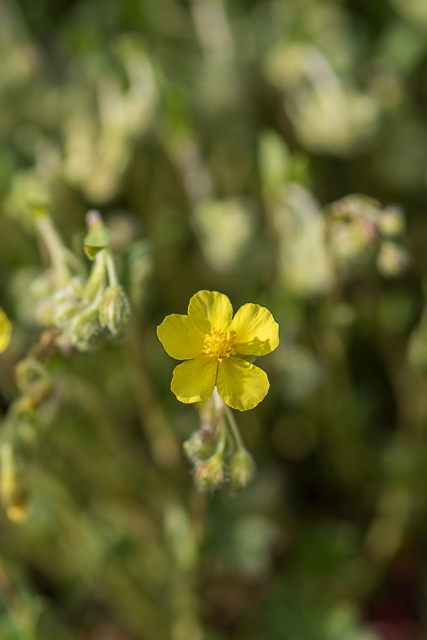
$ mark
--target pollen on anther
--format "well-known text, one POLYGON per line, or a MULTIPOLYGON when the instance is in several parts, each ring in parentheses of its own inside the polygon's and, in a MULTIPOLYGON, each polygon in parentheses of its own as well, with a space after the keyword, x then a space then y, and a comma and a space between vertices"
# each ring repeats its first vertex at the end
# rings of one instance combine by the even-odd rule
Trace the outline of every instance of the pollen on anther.
POLYGON ((204 346, 202 353, 209 356, 214 357, 221 363, 224 357, 228 358, 228 357, 236 355, 235 351, 232 347, 235 337, 228 331, 225 332, 215 328, 211 328, 211 333, 205 335, 204 346))

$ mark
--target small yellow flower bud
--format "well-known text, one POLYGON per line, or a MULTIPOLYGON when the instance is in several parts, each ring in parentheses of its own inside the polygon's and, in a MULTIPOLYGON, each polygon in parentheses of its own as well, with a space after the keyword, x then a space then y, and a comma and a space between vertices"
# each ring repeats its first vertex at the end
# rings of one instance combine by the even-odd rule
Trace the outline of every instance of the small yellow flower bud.
POLYGON ((131 309, 129 301, 122 287, 118 285, 111 285, 106 290, 100 303, 99 310, 99 320, 101 327, 108 329, 114 337, 124 337, 129 329, 131 317, 131 309))
POLYGON ((197 487, 203 491, 218 489, 224 482, 225 478, 223 457, 219 454, 215 454, 197 466, 195 472, 195 482, 197 487))
POLYGON ((231 459, 229 465, 229 480, 231 489, 237 491, 246 487, 252 480, 255 474, 255 465, 253 460, 249 453, 245 449, 241 449, 235 453, 231 459))

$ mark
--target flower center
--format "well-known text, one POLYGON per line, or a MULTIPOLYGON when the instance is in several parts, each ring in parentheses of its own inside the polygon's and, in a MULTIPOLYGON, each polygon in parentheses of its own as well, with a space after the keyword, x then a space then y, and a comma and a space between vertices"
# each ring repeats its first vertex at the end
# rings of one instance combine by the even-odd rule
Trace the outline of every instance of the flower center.
POLYGON ((222 358, 236 355, 236 351, 232 348, 235 338, 228 330, 225 332, 212 328, 210 334, 206 334, 204 340, 204 347, 202 353, 212 357, 217 358, 218 362, 222 362, 222 358))

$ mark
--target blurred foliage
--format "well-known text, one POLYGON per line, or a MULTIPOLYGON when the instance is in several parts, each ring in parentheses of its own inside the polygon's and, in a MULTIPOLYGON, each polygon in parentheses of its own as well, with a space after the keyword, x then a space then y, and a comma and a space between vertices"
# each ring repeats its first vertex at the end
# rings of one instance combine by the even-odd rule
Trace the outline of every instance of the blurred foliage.
MULTIPOLYGON (((0 1, 0 108, 0 302, 14 326, 11 345, 0 361, 0 405, 4 417, 22 391, 17 365, 39 339, 40 301, 49 298, 46 246, 36 240, 31 204, 47 207, 62 237, 89 272, 83 249, 86 211, 98 208, 108 224, 119 277, 133 304, 132 331, 121 345, 107 344, 92 353, 61 352, 50 355, 48 390, 24 425, 19 478, 7 476, 32 496, 26 521, 18 524, 0 513, 0 637, 9 640, 417 640, 426 637, 427 441, 426 243, 427 239, 427 12, 424 0, 143 0, 0 1), (157 341, 155 328, 169 313, 185 313, 187 301, 199 288, 223 291, 236 308, 249 301, 267 306, 281 326, 281 345, 264 362, 272 386, 266 400, 256 409, 238 416, 240 430, 258 468, 252 484, 238 495, 198 493, 181 446, 199 426, 196 408, 179 404, 169 389, 173 364, 157 341)), ((22 421, 21 404, 14 418, 22 421)))

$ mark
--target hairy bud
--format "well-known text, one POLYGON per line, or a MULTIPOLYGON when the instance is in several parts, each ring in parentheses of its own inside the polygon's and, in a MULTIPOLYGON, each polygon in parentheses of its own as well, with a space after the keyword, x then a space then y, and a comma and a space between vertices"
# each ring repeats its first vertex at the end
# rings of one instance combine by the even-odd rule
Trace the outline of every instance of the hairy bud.
POLYGON ((71 282, 65 287, 54 294, 51 299, 52 315, 53 324, 58 327, 65 328, 71 320, 82 308, 81 301, 83 290, 83 283, 80 278, 73 278, 71 282))
POLYGON ((99 305, 99 320, 101 327, 108 329, 114 337, 124 337, 129 329, 131 317, 131 309, 129 301, 122 287, 118 285, 112 285, 107 288, 99 305))
POLYGON ((225 482, 224 462, 221 454, 215 454, 197 466, 195 472, 195 482, 197 487, 202 491, 213 490, 218 488, 225 482))
POLYGON ((379 253, 377 257, 377 265, 379 270, 384 276, 393 277, 402 274, 406 269, 409 263, 409 255, 406 250, 391 241, 383 241, 381 244, 379 253))
POLYGON ((378 221, 378 227, 381 234, 387 237, 397 237, 402 235, 405 229, 405 223, 404 216, 401 210, 395 207, 389 207, 383 208, 378 221))
POLYGON ((67 330, 67 336, 72 344, 80 351, 84 352, 93 350, 98 346, 101 338, 101 328, 98 319, 98 308, 91 305, 91 306, 82 311, 73 318, 67 330))
POLYGON ((246 449, 239 449, 232 457, 229 464, 229 475, 230 489, 238 491, 246 487, 252 480, 255 474, 255 465, 252 458, 246 449))
POLYGON ((217 446, 217 439, 212 429, 208 427, 202 427, 201 429, 192 434, 192 435, 188 440, 184 442, 183 447, 186 454, 191 461, 196 463, 205 460, 214 454, 217 446))

